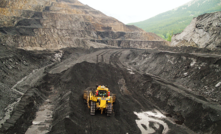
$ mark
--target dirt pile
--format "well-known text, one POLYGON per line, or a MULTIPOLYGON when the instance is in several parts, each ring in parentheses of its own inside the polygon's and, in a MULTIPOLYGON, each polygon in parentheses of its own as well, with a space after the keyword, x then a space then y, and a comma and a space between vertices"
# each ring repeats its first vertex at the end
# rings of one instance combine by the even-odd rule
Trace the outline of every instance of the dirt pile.
MULTIPOLYGON (((57 83, 56 87, 62 92, 62 96, 60 100, 57 104, 57 108, 54 114, 55 119, 53 125, 51 133, 111 133, 141 133, 135 121, 138 117, 132 112, 137 111, 137 112, 144 111, 150 111, 155 108, 148 102, 148 98, 144 97, 142 92, 139 92, 140 87, 146 79, 145 78, 137 80, 140 74, 132 75, 125 69, 121 69, 113 67, 110 65, 101 63, 97 64, 84 62, 77 64, 71 68, 59 75, 51 76, 55 81, 51 83, 57 83), (84 89, 88 87, 95 87, 95 85, 100 83, 104 83, 103 84, 108 86, 112 92, 117 94, 117 102, 114 107, 114 115, 109 118, 105 114, 101 115, 98 111, 95 116, 90 116, 89 110, 84 103, 82 99, 82 94, 84 89)), ((178 129, 180 132, 185 133, 186 130, 181 128, 177 125, 173 125, 168 122, 171 126, 171 133, 178 129)), ((165 129, 160 128, 159 132, 161 132, 165 129)))
POLYGON ((22 87, 26 89, 21 96, 21 101, 17 103, 9 119, 3 124, 2 133, 10 133, 14 132, 21 133, 31 129, 32 124, 36 123, 34 119, 41 104, 43 104, 39 110, 51 110, 54 112, 46 115, 51 116, 53 120, 49 121, 44 124, 39 124, 38 131, 41 132, 49 131, 49 133, 106 133, 175 133, 179 132, 184 134, 195 133, 221 133, 219 127, 221 120, 221 110, 219 94, 219 86, 215 87, 219 81, 220 75, 216 80, 214 76, 220 67, 219 61, 220 57, 217 55, 182 54, 173 52, 165 52, 154 50, 115 49, 93 49, 89 50, 77 49, 63 49, 63 56, 60 61, 48 66, 41 68, 37 74, 31 74, 35 78, 34 83, 30 85, 27 81, 21 82, 22 87), (109 119, 105 114, 101 115, 98 111, 95 116, 90 116, 89 111, 82 98, 83 90, 89 87, 95 87, 96 84, 106 85, 113 93, 117 94, 117 102, 114 108, 114 113, 109 119), (41 108, 46 104, 48 96, 54 94, 54 101, 50 102, 54 109, 41 108), (208 95, 201 94, 201 88, 208 85, 208 89, 202 92, 212 92, 208 95), (201 78, 201 73, 199 67, 208 69, 208 72, 203 71, 205 77, 201 78), (206 66, 199 66, 204 62, 206 66), (218 102, 212 100, 217 98, 218 102), (186 71, 188 73, 185 78, 186 71), (198 84, 197 87, 194 83, 198 84), (199 70, 198 74, 196 70, 199 70))

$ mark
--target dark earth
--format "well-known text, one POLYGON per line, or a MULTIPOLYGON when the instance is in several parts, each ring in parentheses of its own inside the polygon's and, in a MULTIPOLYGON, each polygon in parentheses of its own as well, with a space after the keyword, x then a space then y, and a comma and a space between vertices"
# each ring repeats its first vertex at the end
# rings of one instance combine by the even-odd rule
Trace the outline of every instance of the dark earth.
POLYGON ((4 46, 0 45, 1 49, 0 66, 1 80, 0 78, 1 94, 0 98, 1 108, 1 121, 6 120, 2 123, 1 134, 46 133, 54 134, 93 133, 126 133, 130 134, 149 133, 161 134, 162 133, 172 134, 176 133, 183 134, 201 133, 220 134, 221 116, 221 103, 219 82, 221 82, 221 55, 208 52, 199 53, 195 52, 179 52, 168 50, 163 51, 152 49, 143 50, 135 49, 92 49, 69 48, 58 51, 27 51, 4 46), (101 115, 98 110, 95 116, 90 116, 90 112, 83 100, 82 95, 84 90, 89 87, 94 87, 98 84, 108 86, 111 92, 117 95, 117 101, 114 107, 114 112, 111 117, 107 117, 105 113, 101 115), (45 113, 46 119, 42 119, 40 123, 36 123, 37 117, 45 116, 37 113, 45 110, 52 111, 45 113), (7 105, 15 103, 10 107, 7 105), (5 115, 11 117, 7 119, 5 115))

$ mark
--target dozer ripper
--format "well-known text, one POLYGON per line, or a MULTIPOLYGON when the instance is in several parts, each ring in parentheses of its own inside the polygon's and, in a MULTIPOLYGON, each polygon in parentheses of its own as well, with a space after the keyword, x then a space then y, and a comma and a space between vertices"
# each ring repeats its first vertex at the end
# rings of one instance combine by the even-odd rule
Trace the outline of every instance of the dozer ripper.
POLYGON ((116 99, 116 95, 115 94, 111 94, 108 88, 104 86, 97 86, 97 89, 95 90, 85 90, 83 96, 83 98, 87 104, 87 105, 90 110, 90 115, 95 115, 95 111, 98 110, 102 111, 101 112, 102 115, 104 111, 109 117, 112 114, 113 110, 113 104, 114 104, 116 99))

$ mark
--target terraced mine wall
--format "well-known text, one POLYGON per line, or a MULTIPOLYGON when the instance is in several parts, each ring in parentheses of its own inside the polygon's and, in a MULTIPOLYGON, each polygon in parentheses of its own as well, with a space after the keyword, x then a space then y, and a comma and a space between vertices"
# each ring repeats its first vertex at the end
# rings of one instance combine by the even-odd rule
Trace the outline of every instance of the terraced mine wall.
POLYGON ((124 48, 143 48, 141 49, 154 48, 152 49, 157 48, 163 46, 167 45, 166 44, 166 42, 162 41, 144 41, 128 40, 115 40, 107 39, 109 40, 102 39, 104 40, 91 40, 89 41, 96 42, 109 45, 110 46, 112 46, 124 48))
MULTIPOLYGON (((98 40, 107 39, 122 40, 122 42, 129 40, 139 41, 159 41, 163 42, 168 45, 168 43, 153 33, 148 33, 134 26, 130 26, 126 25, 111 17, 105 15, 99 11, 92 8, 88 6, 83 4, 76 0, 69 1, 41 0, 21 1, 7 0, 3 0, 0 9, 0 14, 1 18, 0 23, 0 37, 3 44, 5 45, 17 47, 24 49, 32 50, 59 49, 69 47, 77 47, 88 48, 93 47, 97 48, 102 47, 108 47, 105 45, 119 46, 114 44, 100 44, 89 41, 92 40, 98 40)), ((135 46, 131 43, 129 47, 144 47, 139 45, 135 46)), ((124 47, 128 47, 123 44, 120 45, 124 47)))

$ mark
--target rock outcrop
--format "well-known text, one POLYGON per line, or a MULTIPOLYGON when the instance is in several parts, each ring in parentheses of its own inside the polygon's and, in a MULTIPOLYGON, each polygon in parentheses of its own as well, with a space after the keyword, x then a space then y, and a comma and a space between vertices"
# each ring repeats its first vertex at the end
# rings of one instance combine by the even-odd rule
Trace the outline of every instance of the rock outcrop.
POLYGON ((81 3, 77 0, 23 0, 19 1, 13 0, 2 0, 0 3, 0 35, 1 43, 5 45, 13 46, 25 49, 58 49, 68 47, 81 47, 86 48, 95 47, 105 47, 108 45, 116 47, 126 47, 147 48, 149 44, 154 44, 167 45, 167 42, 166 42, 156 35, 152 33, 147 33, 141 29, 134 26, 128 26, 111 17, 105 15, 99 11, 81 3))
POLYGON ((192 46, 201 48, 205 48, 213 50, 221 50, 221 12, 216 12, 214 13, 210 13, 201 15, 193 19, 190 25, 186 27, 186 28, 182 33, 174 35, 172 38, 171 46, 192 46))

